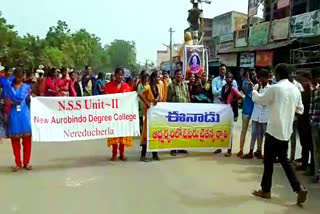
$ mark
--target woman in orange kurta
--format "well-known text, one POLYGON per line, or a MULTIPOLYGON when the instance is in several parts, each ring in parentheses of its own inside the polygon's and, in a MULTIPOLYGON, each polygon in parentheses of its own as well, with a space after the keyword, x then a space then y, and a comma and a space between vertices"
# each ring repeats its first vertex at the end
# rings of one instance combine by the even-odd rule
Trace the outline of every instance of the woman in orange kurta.
MULTIPOLYGON (((113 94, 120 93, 131 92, 132 90, 128 84, 124 83, 123 84, 124 72, 122 68, 117 68, 115 71, 115 81, 112 81, 107 84, 104 89, 104 94, 113 94)), ((108 141, 108 146, 112 146, 112 156, 111 161, 115 161, 117 157, 117 152, 119 146, 120 157, 120 160, 125 161, 128 159, 124 156, 124 147, 131 147, 132 145, 132 137, 118 137, 116 138, 109 138, 108 141)))
MULTIPOLYGON (((143 101, 145 103, 144 114, 144 122, 142 134, 141 139, 141 144, 142 148, 141 152, 141 156, 140 160, 144 162, 147 162, 146 156, 147 144, 147 110, 152 102, 155 106, 158 102, 162 102, 163 100, 163 90, 162 90, 160 85, 159 84, 160 76, 159 76, 157 71, 154 71, 151 75, 150 80, 150 84, 146 86, 145 87, 143 91, 139 94, 139 96, 143 101)), ((153 160, 157 160, 159 161, 160 159, 157 152, 153 152, 152 154, 153 156, 153 160)))

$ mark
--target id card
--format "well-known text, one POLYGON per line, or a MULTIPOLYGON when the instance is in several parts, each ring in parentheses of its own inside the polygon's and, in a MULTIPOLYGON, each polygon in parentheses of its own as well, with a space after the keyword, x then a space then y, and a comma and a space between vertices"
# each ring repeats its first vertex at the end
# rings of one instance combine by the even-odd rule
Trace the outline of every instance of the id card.
POLYGON ((21 112, 21 105, 16 105, 16 108, 17 112, 21 112))

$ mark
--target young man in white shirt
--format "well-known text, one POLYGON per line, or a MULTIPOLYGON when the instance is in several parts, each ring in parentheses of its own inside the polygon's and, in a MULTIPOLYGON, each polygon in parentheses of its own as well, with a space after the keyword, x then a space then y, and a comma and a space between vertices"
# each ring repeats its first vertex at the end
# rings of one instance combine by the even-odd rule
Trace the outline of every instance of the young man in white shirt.
POLYGON ((264 170, 261 185, 262 190, 255 190, 252 194, 258 197, 266 198, 270 199, 271 197, 273 166, 275 158, 278 157, 294 192, 298 193, 297 204, 300 205, 306 201, 308 191, 301 184, 296 175, 295 171, 288 161, 287 156, 288 143, 291 135, 295 113, 302 114, 304 110, 304 107, 302 103, 300 91, 288 79, 291 70, 289 64, 278 64, 275 69, 275 76, 278 83, 269 87, 263 94, 259 94, 257 91, 253 90, 253 101, 257 103, 267 105, 269 109, 269 116, 265 138, 264 155, 264 170))
MULTIPOLYGON (((252 131, 250 149, 249 153, 241 157, 243 159, 252 159, 254 155, 256 158, 261 159, 263 158, 262 152, 262 148, 263 138, 266 131, 269 113, 268 107, 265 105, 254 103, 254 106, 253 111, 251 116, 252 122, 252 131), (256 152, 254 154, 253 152, 255 145, 256 140, 258 144, 256 152)), ((258 94, 263 94, 270 86, 268 83, 269 75, 269 71, 266 69, 261 69, 258 73, 258 77, 259 83, 255 85, 254 90, 258 91, 260 93, 258 94)))

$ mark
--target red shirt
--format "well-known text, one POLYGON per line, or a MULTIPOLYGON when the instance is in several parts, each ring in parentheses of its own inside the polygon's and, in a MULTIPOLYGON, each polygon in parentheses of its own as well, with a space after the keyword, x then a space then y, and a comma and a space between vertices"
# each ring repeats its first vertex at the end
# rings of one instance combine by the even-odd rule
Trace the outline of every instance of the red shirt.
POLYGON ((109 94, 122 93, 131 92, 132 90, 130 86, 126 83, 121 83, 121 87, 119 89, 116 82, 114 81, 113 81, 109 83, 105 86, 104 90, 104 94, 109 94))

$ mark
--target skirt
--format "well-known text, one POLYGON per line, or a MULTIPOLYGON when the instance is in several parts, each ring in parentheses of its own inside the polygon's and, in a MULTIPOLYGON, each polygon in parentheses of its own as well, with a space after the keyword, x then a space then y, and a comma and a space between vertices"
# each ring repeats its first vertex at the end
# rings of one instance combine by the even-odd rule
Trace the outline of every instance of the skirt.
POLYGON ((113 145, 116 144, 124 144, 125 147, 131 147, 133 145, 132 141, 132 137, 119 137, 117 138, 109 138, 107 141, 107 143, 108 147, 113 145))

